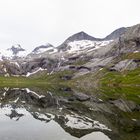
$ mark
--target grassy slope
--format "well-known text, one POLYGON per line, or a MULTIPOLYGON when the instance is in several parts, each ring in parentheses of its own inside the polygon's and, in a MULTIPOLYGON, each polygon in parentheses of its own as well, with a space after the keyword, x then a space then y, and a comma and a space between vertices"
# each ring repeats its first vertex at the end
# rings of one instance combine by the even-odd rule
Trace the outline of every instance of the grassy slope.
MULTIPOLYGON (((140 85, 140 68, 138 68, 136 69, 131 71, 115 72, 106 71, 106 73, 101 80, 102 84, 105 85, 121 85, 119 86, 129 85, 133 86, 140 85)), ((135 52, 137 53, 132 53, 122 54, 120 57, 120 61, 123 60, 127 59, 131 59, 140 60, 140 52, 135 52)))
MULTIPOLYGON (((132 71, 114 72, 108 71, 108 70, 104 68, 104 69, 99 71, 95 73, 91 73, 87 74, 75 79, 69 80, 64 80, 60 77, 69 76, 73 76, 73 75, 75 71, 66 71, 60 72, 50 75, 42 75, 35 78, 15 77, 0 77, 0 86, 3 87, 41 87, 46 89, 47 88, 57 89, 59 87, 63 86, 67 86, 72 87, 85 92, 86 93, 93 93, 97 92, 96 89, 102 91, 109 99, 109 96, 113 98, 117 98, 121 95, 122 98, 123 92, 127 98, 137 101, 139 100, 138 95, 140 95, 140 68, 138 68, 132 71)), ((133 59, 135 58, 140 59, 140 53, 133 53, 131 54, 124 55, 123 54, 122 59, 126 59, 130 58, 133 59)))
MULTIPOLYGON (((137 68, 137 69, 130 71, 116 72, 106 71, 106 73, 100 80, 100 90, 101 88, 103 95, 104 93, 103 98, 108 100, 110 98, 114 98, 116 99, 121 98, 129 100, 131 100, 140 104, 140 68, 137 68)), ((140 55, 132 53, 132 54, 125 55, 125 60, 127 58, 136 59, 136 58, 139 59, 140 57, 140 55)))
POLYGON ((126 86, 130 85, 133 86, 131 85, 136 86, 140 86, 140 68, 137 68, 137 69, 130 71, 117 72, 113 72, 107 71, 103 78, 101 79, 102 85, 108 86, 106 85, 114 86, 112 85, 117 86, 126 86))

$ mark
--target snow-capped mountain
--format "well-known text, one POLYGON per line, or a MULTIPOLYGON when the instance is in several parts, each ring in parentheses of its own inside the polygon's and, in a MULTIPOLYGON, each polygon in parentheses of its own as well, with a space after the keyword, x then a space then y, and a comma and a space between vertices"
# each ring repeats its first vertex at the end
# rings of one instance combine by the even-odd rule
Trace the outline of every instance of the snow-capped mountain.
POLYGON ((94 50, 100 48, 102 46, 104 46, 108 44, 114 40, 118 38, 123 34, 124 34, 127 28, 121 27, 123 28, 120 28, 114 31, 110 34, 104 38, 96 38, 91 36, 84 32, 83 31, 75 34, 66 39, 59 47, 58 45, 58 50, 61 51, 66 51, 64 52, 68 51, 69 53, 72 52, 73 54, 75 50, 77 53, 78 49, 80 51, 83 49, 92 48, 94 50))
POLYGON ((29 59, 40 58, 44 57, 55 56, 56 54, 56 58, 58 56, 60 52, 63 52, 63 57, 65 52, 67 54, 79 53, 83 51, 93 51, 98 49, 109 44, 111 42, 119 37, 123 34, 125 33, 127 28, 122 27, 114 31, 110 34, 104 38, 97 38, 93 37, 82 31, 83 32, 79 32, 67 38, 60 46, 56 47, 48 43, 45 43, 47 44, 36 47, 30 54, 30 52, 24 49, 18 44, 14 45, 10 48, 5 50, 0 50, 0 60, 13 60, 25 58, 29 59))
POLYGON ((18 44, 14 45, 12 47, 5 50, 0 50, 0 59, 3 60, 8 59, 6 60, 11 60, 12 59, 13 60, 14 59, 26 57, 26 56, 28 53, 29 52, 24 49, 18 44))
MULTIPOLYGON (((116 30, 109 35, 103 39, 93 37, 84 32, 80 32, 73 35, 66 39, 60 46, 56 47, 48 43, 44 45, 39 46, 35 48, 31 52, 27 51, 20 46, 19 44, 15 45, 8 49, 4 50, 0 50, 0 61, 1 59, 0 68, 0 74, 5 75, 22 75, 27 76, 34 75, 41 72, 41 73, 44 72, 49 74, 55 71, 59 71, 61 69, 65 69, 69 68, 69 65, 74 63, 75 61, 79 61, 78 64, 81 60, 81 63, 85 62, 89 62, 91 58, 96 57, 100 58, 101 57, 105 57, 104 55, 111 49, 110 44, 110 43, 114 42, 115 38, 117 42, 117 40, 120 36, 124 34, 126 29, 125 28, 121 28, 117 30, 116 30), (4 60, 8 60, 9 61, 4 61, 4 60)), ((91 68, 91 64, 89 63, 89 64, 91 68)), ((100 66, 103 64, 99 64, 100 66)), ((109 61, 108 59, 107 62, 109 61)))
POLYGON ((58 51, 57 50, 53 45, 52 45, 48 43, 44 44, 46 45, 42 45, 37 47, 31 52, 28 51, 24 49, 18 44, 12 46, 11 48, 0 50, 0 58, 1 62, 3 60, 14 60, 26 58, 30 58, 34 57, 32 58, 44 57, 50 54, 52 54, 58 51))
POLYGON ((48 43, 44 44, 46 45, 42 45, 35 48, 32 52, 28 54, 27 58, 36 58, 47 57, 49 55, 57 52, 57 48, 56 48, 52 45, 48 43))
MULTIPOLYGON (((59 46, 58 45, 58 50, 65 51, 67 50, 69 45, 68 44, 72 42, 79 41, 79 42, 82 41, 83 43, 84 40, 89 41, 101 41, 101 39, 93 37, 82 31, 82 32, 77 33, 73 35, 68 38, 59 46)), ((81 44, 83 44, 82 42, 81 44)))
POLYGON ((112 40, 104 41, 98 41, 84 40, 79 40, 81 41, 77 41, 69 42, 67 45, 67 52, 70 53, 79 53, 85 50, 90 51, 91 50, 92 51, 100 48, 101 47, 102 47, 109 44, 111 41, 112 43, 112 40))

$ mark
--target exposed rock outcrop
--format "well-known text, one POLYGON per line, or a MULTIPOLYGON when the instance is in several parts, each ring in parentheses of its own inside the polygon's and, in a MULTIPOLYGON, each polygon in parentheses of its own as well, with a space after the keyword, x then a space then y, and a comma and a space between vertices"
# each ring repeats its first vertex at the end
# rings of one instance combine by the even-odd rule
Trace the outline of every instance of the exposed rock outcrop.
POLYGON ((137 64, 137 63, 132 60, 127 59, 122 61, 121 61, 114 66, 115 67, 110 68, 110 70, 118 71, 122 72, 121 71, 129 70, 133 70, 136 69, 138 65, 137 64))

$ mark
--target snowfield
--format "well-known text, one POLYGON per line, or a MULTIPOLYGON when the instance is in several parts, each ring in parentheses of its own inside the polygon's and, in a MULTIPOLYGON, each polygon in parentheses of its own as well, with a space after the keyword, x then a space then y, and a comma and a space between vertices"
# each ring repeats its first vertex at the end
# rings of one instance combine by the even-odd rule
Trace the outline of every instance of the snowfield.
POLYGON ((68 49, 69 47, 68 52, 69 53, 79 53, 77 52, 82 51, 88 48, 89 49, 95 50, 107 45, 112 42, 112 40, 106 41, 94 41, 86 40, 82 40, 80 41, 75 41, 68 43, 68 49))
MULTIPOLYGON (((45 55, 49 56, 47 55, 52 55, 56 53, 59 53, 57 47, 52 46, 51 44, 47 43, 47 44, 37 47, 31 52, 26 50, 22 49, 20 45, 17 45, 13 46, 15 50, 16 48, 18 51, 16 52, 11 48, 3 50, 0 50, 0 59, 1 61, 5 59, 10 60, 18 58, 27 58, 25 57, 31 58, 35 55, 36 57, 40 57, 40 58, 45 56, 45 55)), ((69 54, 77 53, 78 55, 81 51, 82 53, 85 49, 88 52, 90 52, 98 49, 107 45, 113 41, 114 40, 102 41, 97 41, 85 40, 82 40, 78 41, 73 41, 66 44, 66 50, 65 52, 69 54)), ((63 52, 62 49, 61 51, 63 52)))
POLYGON ((26 51, 20 51, 16 54, 14 54, 14 53, 11 49, 7 49, 5 50, 0 50, 0 58, 1 60, 6 59, 10 60, 14 58, 15 57, 22 58, 26 57, 29 52, 29 51, 24 50, 26 51))

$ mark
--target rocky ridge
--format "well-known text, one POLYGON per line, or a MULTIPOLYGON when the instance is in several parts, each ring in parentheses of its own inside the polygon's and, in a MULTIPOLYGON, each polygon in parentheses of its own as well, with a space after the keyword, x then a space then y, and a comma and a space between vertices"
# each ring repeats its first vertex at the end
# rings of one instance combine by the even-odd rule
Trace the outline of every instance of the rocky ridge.
POLYGON ((1 66, 0 74, 5 76, 10 75, 18 75, 25 76, 34 74, 40 71, 46 71, 49 73, 60 71, 73 69, 76 71, 75 75, 76 77, 93 71, 97 71, 104 67, 108 67, 111 64, 110 70, 118 70, 118 67, 122 67, 121 69, 125 70, 126 65, 130 64, 128 69, 134 66, 135 65, 135 68, 139 66, 138 61, 135 61, 136 64, 125 61, 119 62, 118 56, 128 53, 139 53, 140 49, 139 36, 139 29, 140 25, 136 25, 128 28, 121 28, 116 30, 109 35, 103 39, 96 38, 89 35, 83 32, 78 32, 80 33, 75 34, 64 41, 60 46, 56 47, 48 43, 48 44, 37 47, 29 54, 23 53, 26 55, 18 55, 22 52, 27 52, 18 45, 14 46, 6 51, 10 51, 13 54, 9 57, 5 57, 1 50, 1 55, 0 68, 1 66), (117 61, 113 60, 117 59, 117 61), (130 66, 132 64, 133 66, 130 66))

